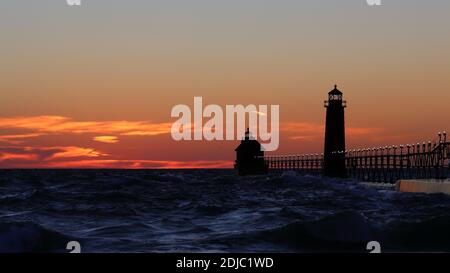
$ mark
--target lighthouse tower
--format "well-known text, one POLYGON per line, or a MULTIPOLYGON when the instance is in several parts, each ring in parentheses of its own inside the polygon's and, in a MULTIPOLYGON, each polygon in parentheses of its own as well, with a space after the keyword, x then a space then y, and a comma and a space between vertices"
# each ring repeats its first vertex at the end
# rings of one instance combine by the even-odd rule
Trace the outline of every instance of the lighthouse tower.
POLYGON ((344 110, 346 107, 346 101, 343 100, 343 93, 337 89, 336 84, 334 89, 328 93, 328 100, 325 101, 326 115, 325 141, 324 150, 324 175, 331 177, 346 177, 345 158, 345 119, 344 110))

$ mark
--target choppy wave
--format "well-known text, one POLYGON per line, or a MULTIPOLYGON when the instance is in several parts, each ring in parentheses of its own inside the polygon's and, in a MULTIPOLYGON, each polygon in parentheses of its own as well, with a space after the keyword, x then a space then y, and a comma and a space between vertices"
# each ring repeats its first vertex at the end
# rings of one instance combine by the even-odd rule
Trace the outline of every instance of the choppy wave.
POLYGON ((89 252, 178 252, 182 251, 259 252, 301 252, 346 251, 365 252, 366 243, 375 240, 381 243, 384 251, 450 251, 450 237, 446 235, 450 229, 450 197, 442 194, 420 194, 398 193, 386 187, 371 187, 362 185, 353 180, 331 179, 309 176, 301 176, 294 172, 273 173, 265 176, 238 177, 230 170, 157 171, 153 170, 0 170, 0 252, 64 252, 67 242, 74 239, 82 242, 82 250, 89 252))

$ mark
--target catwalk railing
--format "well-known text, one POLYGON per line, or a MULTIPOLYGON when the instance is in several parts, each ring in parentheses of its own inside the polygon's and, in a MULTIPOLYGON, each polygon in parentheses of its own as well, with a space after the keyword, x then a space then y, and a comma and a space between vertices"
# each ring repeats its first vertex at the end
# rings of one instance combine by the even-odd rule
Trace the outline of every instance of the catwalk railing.
MULTIPOLYGON (((334 152, 344 154, 347 176, 365 181, 380 182, 394 182, 399 179, 443 179, 449 176, 450 142, 448 142, 446 132, 438 134, 439 138, 434 142, 411 144, 395 146, 390 146, 339 151, 334 152)), ((323 154, 306 154, 302 155, 265 156, 264 159, 269 170, 295 170, 302 174, 321 175, 323 171, 323 154)))

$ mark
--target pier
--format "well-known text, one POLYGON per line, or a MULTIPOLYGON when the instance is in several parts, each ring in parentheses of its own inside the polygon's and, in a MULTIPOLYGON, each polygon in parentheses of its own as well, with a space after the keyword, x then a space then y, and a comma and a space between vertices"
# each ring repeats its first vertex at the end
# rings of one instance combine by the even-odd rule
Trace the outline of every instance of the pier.
MULTIPOLYGON (((450 172, 450 141, 448 141, 446 132, 439 133, 434 141, 421 142, 401 145, 352 149, 347 149, 345 142, 345 117, 344 110, 347 106, 347 102, 343 98, 343 94, 335 85, 333 90, 328 93, 328 100, 325 101, 324 106, 327 110, 326 117, 324 153, 280 155, 264 155, 264 152, 252 152, 245 156, 239 153, 235 165, 241 174, 246 172, 246 168, 251 167, 252 174, 263 174, 268 171, 285 170, 294 170, 301 174, 318 175, 343 178, 348 177, 369 182, 394 183, 399 180, 403 179, 446 179, 450 172), (262 167, 260 162, 264 162, 262 167)), ((246 143, 244 139, 241 145, 246 143)))
MULTIPOLYGON (((447 139, 447 133, 439 133, 438 141, 432 142, 393 146, 366 148, 341 151, 335 151, 332 153, 344 158, 346 176, 363 181, 375 182, 394 183, 398 180, 403 179, 443 179, 447 178, 449 173, 450 143, 447 139)), ((264 160, 269 170, 293 170, 297 171, 301 174, 320 175, 324 175, 324 153, 320 154, 286 155, 268 156, 264 156, 264 160)))

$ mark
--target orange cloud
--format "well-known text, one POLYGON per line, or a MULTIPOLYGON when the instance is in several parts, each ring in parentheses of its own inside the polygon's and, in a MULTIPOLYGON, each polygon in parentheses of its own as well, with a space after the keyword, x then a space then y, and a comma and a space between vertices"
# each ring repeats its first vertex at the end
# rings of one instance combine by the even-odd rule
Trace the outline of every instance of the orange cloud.
POLYGON ((230 161, 178 161, 169 161, 147 160, 127 160, 105 159, 84 159, 82 160, 58 161, 53 161, 29 163, 24 163, 21 167, 32 168, 101 168, 110 169, 114 168, 125 169, 183 169, 222 168, 232 168, 232 162, 230 161))
POLYGON ((152 123, 145 121, 74 121, 66 117, 58 116, 36 116, 34 117, 22 117, 0 118, 0 128, 13 129, 21 129, 30 130, 40 134, 49 134, 72 133, 80 134, 85 133, 110 134, 129 135, 142 135, 151 136, 170 133, 172 123, 152 123))
POLYGON ((107 156, 107 154, 104 154, 100 152, 90 148, 86 148, 76 147, 71 146, 69 147, 58 147, 55 149, 59 149, 62 151, 53 154, 49 159, 49 160, 61 158, 65 158, 84 157, 94 157, 107 156))
POLYGON ((382 133, 384 130, 384 128, 369 128, 371 127, 366 128, 348 127, 350 128, 346 128, 346 133, 349 137, 353 137, 365 135, 370 135, 382 133))
POLYGON ((280 130, 284 132, 298 133, 299 132, 306 133, 304 132, 318 134, 323 132, 324 130, 324 126, 320 124, 303 122, 285 122, 287 123, 282 123, 280 126, 280 130))
POLYGON ((123 159, 124 154, 114 156, 92 147, 81 147, 76 144, 65 146, 44 146, 36 143, 48 143, 49 139, 54 142, 54 138, 42 138, 36 142, 28 140, 26 147, 23 143, 26 139, 41 136, 56 136, 61 137, 61 143, 65 143, 70 138, 63 138, 75 134, 94 134, 94 136, 89 136, 93 141, 105 143, 118 143, 121 136, 153 136, 170 133, 172 123, 152 123, 144 121, 77 121, 61 116, 36 116, 32 117, 22 117, 0 118, 0 140, 11 145, 7 147, 0 147, 0 168, 7 168, 165 168, 169 169, 192 168, 232 168, 232 162, 227 160, 222 161, 218 160, 188 161, 175 161, 145 160, 137 158, 123 159))
POLYGON ((210 168, 233 168, 233 161, 225 160, 211 160, 181 161, 159 160, 123 159, 110 158, 109 155, 91 148, 86 148, 73 146, 61 147, 0 147, 0 167, 3 168, 113 168, 136 169, 140 168, 149 169, 187 169, 210 168))
POLYGON ((102 153, 94 149, 71 146, 65 147, 6 147, 0 148, 0 163, 4 163, 7 161, 12 161, 19 162, 24 160, 27 161, 36 161, 35 164, 47 164, 44 162, 49 162, 53 160, 63 159, 78 158, 91 158, 96 157, 107 156, 107 154, 102 153))
POLYGON ((118 137, 114 136, 97 136, 93 138, 94 140, 94 141, 106 143, 113 144, 119 142, 118 137))
MULTIPOLYGON (((67 143, 67 141, 78 141, 69 135, 75 134, 78 140, 78 134, 89 134, 88 139, 103 143, 113 144, 126 137, 153 136, 164 134, 170 134, 172 123, 153 123, 145 121, 77 121, 61 116, 36 116, 34 117, 22 117, 0 118, 0 143, 9 143, 9 147, 0 147, 0 167, 25 168, 150 168, 158 169, 162 168, 169 169, 192 168, 233 168, 233 160, 195 160, 196 153, 187 161, 165 160, 167 161, 141 159, 151 153, 138 152, 133 148, 116 145, 101 146, 106 152, 96 148, 95 144, 81 140, 78 144, 71 142, 66 146, 61 145, 48 147, 48 141, 55 141, 54 137, 58 137, 58 143, 67 143), (23 143, 29 138, 35 138, 48 135, 50 138, 41 138, 23 143), (118 150, 123 154, 115 154, 118 150)), ((307 142, 308 145, 323 138, 324 126, 318 123, 300 122, 285 122, 280 125, 282 137, 300 142, 307 142)), ((380 128, 347 127, 347 137, 357 142, 361 139, 373 141, 377 138, 382 138, 384 130, 380 128)), ((168 150, 176 159, 179 154, 172 150, 168 150)), ((169 137, 166 141, 171 141, 169 137)))
POLYGON ((43 134, 33 133, 30 133, 26 134, 20 134, 4 135, 0 135, 0 142, 4 142, 9 144, 13 144, 17 145, 23 143, 25 139, 32 138, 34 138, 42 135, 43 134))
POLYGON ((7 135, 0 135, 0 140, 5 139, 3 140, 18 139, 31 138, 41 136, 41 134, 35 133, 31 133, 29 134, 25 134, 7 135))
POLYGON ((293 136, 289 138, 292 140, 309 141, 313 141, 317 139, 319 137, 316 135, 303 135, 301 136, 293 136))
POLYGON ((5 153, 0 153, 0 162, 8 160, 23 160, 30 161, 37 160, 38 158, 38 156, 34 154, 23 154, 5 153))
MULTIPOLYGON (((292 140, 312 141, 323 138, 325 129, 323 125, 312 123, 308 123, 302 122, 298 123, 294 122, 290 122, 288 123, 284 123, 280 125, 282 132, 286 132, 288 134, 293 134, 288 138, 292 140)), ((346 127, 346 136, 349 138, 365 136, 375 137, 381 133, 384 132, 384 128, 360 127, 346 127)))

